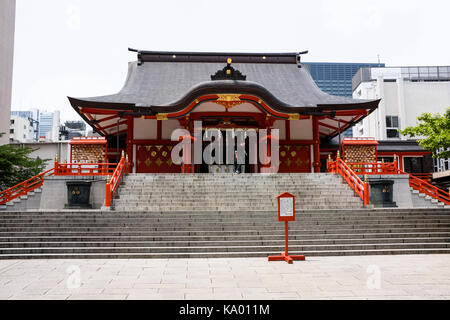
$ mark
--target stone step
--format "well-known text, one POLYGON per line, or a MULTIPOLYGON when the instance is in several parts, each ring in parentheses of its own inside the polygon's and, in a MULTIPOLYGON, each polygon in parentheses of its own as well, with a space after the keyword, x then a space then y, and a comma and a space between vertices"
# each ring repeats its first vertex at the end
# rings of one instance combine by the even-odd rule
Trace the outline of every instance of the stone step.
MULTIPOLYGON (((15 232, 32 231, 36 232, 53 231, 66 231, 75 230, 80 232, 101 231, 119 231, 125 228, 127 232, 134 231, 175 231, 179 230, 192 231, 229 231, 236 230, 236 226, 240 226, 240 224, 227 223, 209 224, 170 225, 134 226, 127 225, 108 226, 102 226, 97 224, 92 226, 41 226, 37 226, 15 227, 14 226, 0 227, 0 232, 15 232)), ((416 223, 407 221, 403 223, 383 223, 361 224, 356 225, 350 224, 336 224, 322 225, 313 224, 291 225, 291 229, 300 228, 307 228, 307 230, 327 230, 329 226, 335 231, 341 229, 379 229, 394 230, 400 228, 431 228, 435 227, 446 228, 450 228, 450 223, 436 222, 418 222, 416 223)), ((276 230, 284 230, 284 226, 279 223, 274 222, 272 225, 263 223, 243 226, 238 230, 243 232, 255 229, 259 231, 276 230)))
MULTIPOLYGON (((171 216, 176 217, 193 217, 197 216, 204 217, 233 217, 237 215, 253 216, 270 215, 274 214, 274 210, 254 210, 242 212, 238 211, 231 212, 207 211, 199 213, 195 211, 171 212, 158 211, 148 212, 138 212, 120 211, 112 212, 96 210, 78 210, 68 209, 66 210, 30 210, 26 212, 7 211, 0 213, 0 217, 4 218, 19 217, 63 217, 67 218, 78 217, 92 217, 96 218, 111 217, 117 218, 122 217, 141 217, 156 216, 167 217, 171 216)), ((372 216, 390 216, 397 215, 407 217, 411 215, 420 215, 424 216, 433 215, 450 215, 450 210, 442 208, 430 208, 425 210, 420 208, 386 208, 354 209, 350 210, 345 208, 343 209, 304 210, 299 209, 295 211, 299 216, 318 217, 347 217, 351 218, 357 216, 367 217, 372 216)))
MULTIPOLYGON (((126 241, 122 240, 106 241, 20 241, 0 242, 0 247, 5 249, 12 248, 83 248, 87 247, 91 248, 116 247, 132 248, 173 247, 177 248, 182 247, 235 247, 276 246, 284 246, 284 239, 264 239, 260 240, 256 239, 240 240, 227 239, 225 240, 197 240, 187 239, 189 240, 155 241, 157 240, 147 241, 126 241)), ((301 240, 289 238, 289 246, 294 248, 297 246, 315 246, 338 245, 376 245, 409 244, 446 243, 450 244, 450 237, 427 237, 423 238, 375 238, 353 239, 315 239, 301 240)))
MULTIPOLYGON (((214 252, 192 253, 179 252, 177 253, 100 253, 79 253, 27 254, 0 254, 0 259, 166 259, 170 258, 174 259, 179 258, 236 258, 259 257, 267 257, 268 252, 214 252)), ((308 257, 319 256, 345 256, 372 255, 397 255, 420 254, 446 254, 450 253, 450 249, 434 248, 425 248, 421 249, 386 249, 346 250, 338 250, 306 251, 299 252, 297 251, 288 252, 293 255, 303 254, 308 257)), ((279 252, 271 253, 276 255, 280 254, 279 252)))
MULTIPOLYGON (((238 236, 261 235, 275 235, 279 236, 284 234, 282 229, 258 230, 167 230, 130 230, 123 228, 119 230, 101 230, 99 231, 91 230, 87 233, 84 231, 65 230, 47 231, 16 231, 8 232, 0 231, 0 237, 28 237, 39 236, 43 237, 54 236, 67 236, 72 237, 77 236, 84 236, 88 234, 92 236, 179 236, 238 236)), ((289 230, 290 234, 294 235, 298 234, 320 236, 327 234, 334 234, 338 233, 343 234, 380 234, 417 233, 450 232, 449 228, 443 227, 412 227, 407 228, 397 228, 393 229, 385 228, 347 228, 333 229, 333 231, 323 230, 302 229, 298 228, 289 230)))
MULTIPOLYGON (((278 252, 284 251, 284 243, 277 245, 271 245, 261 246, 257 245, 247 246, 243 245, 235 246, 222 246, 194 247, 190 246, 184 247, 170 247, 166 246, 158 247, 54 247, 0 248, 0 255, 17 254, 42 254, 67 253, 160 253, 162 254, 183 252, 188 253, 196 253, 206 252, 210 253, 219 252, 265 252, 268 254, 274 254, 278 252)), ((322 245, 295 245, 290 246, 291 252, 319 251, 322 250, 327 251, 350 250, 380 250, 403 249, 412 249, 416 250, 425 249, 448 249, 450 253, 450 243, 442 242, 435 243, 404 243, 362 244, 342 244, 332 245, 328 244, 322 245)))
MULTIPOLYGON (((215 226, 221 226, 225 227, 232 226, 243 229, 256 226, 266 226, 277 222, 275 218, 270 219, 258 220, 247 220, 231 221, 223 220, 207 221, 201 220, 197 221, 181 220, 175 221, 167 219, 160 221, 100 221, 59 221, 40 222, 36 221, 30 222, 18 222, 0 223, 0 228, 39 228, 72 227, 135 227, 135 226, 152 228, 157 227, 164 227, 171 226, 175 223, 185 226, 194 226, 200 228, 207 228, 215 226)), ((340 220, 319 220, 299 219, 295 222, 291 222, 291 226, 301 226, 305 227, 316 226, 326 227, 338 225, 343 226, 371 225, 372 224, 380 225, 391 224, 402 224, 406 223, 411 224, 435 223, 450 224, 450 218, 444 219, 409 219, 406 221, 403 219, 387 219, 381 220, 377 219, 372 220, 364 219, 350 221, 340 220)))
MULTIPOLYGON (((23 224, 34 223, 41 223, 43 224, 54 223, 130 223, 143 224, 166 223, 218 223, 229 222, 246 224, 254 222, 269 223, 273 223, 276 219, 276 215, 273 213, 266 215, 238 215, 218 216, 212 217, 205 215, 185 215, 170 215, 148 214, 150 215, 115 217, 111 216, 101 217, 78 216, 68 217, 64 216, 36 217, 14 217, 0 218, 0 224, 23 223, 23 224), (70 217, 70 221, 66 220, 70 217)), ((349 217, 341 216, 332 216, 328 217, 320 216, 306 216, 297 215, 295 223, 311 222, 319 224, 328 222, 341 223, 375 222, 390 221, 432 221, 442 222, 450 221, 450 216, 446 215, 412 215, 406 218, 403 216, 353 216, 349 217)))
MULTIPOLYGON (((106 242, 138 242, 165 241, 169 242, 178 241, 193 241, 191 242, 201 241, 271 241, 275 240, 284 241, 284 236, 281 232, 276 234, 246 235, 236 235, 208 236, 200 235, 182 236, 178 235, 172 236, 157 235, 127 236, 113 236, 109 235, 97 236, 52 236, 0 237, 0 243, 17 242, 106 242)), ((400 233, 366 233, 342 234, 338 233, 324 234, 311 234, 289 233, 289 240, 331 240, 356 241, 368 239, 399 239, 399 241, 409 241, 409 239, 446 238, 450 238, 450 231, 446 232, 428 232, 400 233)))

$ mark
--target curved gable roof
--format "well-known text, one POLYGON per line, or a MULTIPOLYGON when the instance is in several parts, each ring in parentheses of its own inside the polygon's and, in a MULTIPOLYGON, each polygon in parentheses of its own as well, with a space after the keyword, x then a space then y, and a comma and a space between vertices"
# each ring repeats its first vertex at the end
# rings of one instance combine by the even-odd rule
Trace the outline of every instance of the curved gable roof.
MULTIPOLYGON (((376 108, 379 100, 362 100, 330 95, 323 92, 315 83, 308 71, 292 59, 288 63, 285 59, 279 62, 252 61, 248 63, 233 63, 232 66, 246 76, 246 81, 223 80, 219 81, 211 81, 211 76, 226 65, 226 61, 222 63, 216 62, 186 61, 180 53, 174 52, 172 61, 166 59, 148 59, 153 61, 140 60, 129 63, 128 74, 124 87, 116 94, 76 99, 78 101, 129 104, 141 107, 170 107, 176 105, 192 92, 200 87, 217 88, 216 92, 229 89, 238 92, 240 88, 257 88, 270 94, 274 108, 281 107, 301 108, 312 108, 320 106, 335 106, 349 105, 356 107, 361 104, 367 109, 367 103, 372 104, 376 108)), ((151 52, 147 55, 158 56, 151 52)), ((142 60, 142 54, 138 57, 142 60)))

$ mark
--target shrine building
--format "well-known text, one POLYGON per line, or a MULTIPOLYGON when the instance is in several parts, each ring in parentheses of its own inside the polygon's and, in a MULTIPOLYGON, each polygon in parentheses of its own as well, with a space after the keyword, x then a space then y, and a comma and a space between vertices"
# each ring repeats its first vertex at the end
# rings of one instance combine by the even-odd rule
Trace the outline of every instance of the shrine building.
MULTIPOLYGON (((128 49, 137 53, 137 61, 129 62, 127 78, 123 87, 117 94, 84 98, 69 97, 72 107, 93 129, 107 140, 107 162, 118 162, 122 150, 128 155, 132 173, 173 173, 182 172, 181 167, 171 161, 171 149, 179 142, 170 140, 174 129, 186 129, 193 134, 194 121, 202 121, 203 129, 214 128, 223 131, 234 129, 248 130, 279 129, 279 173, 304 173, 324 171, 326 160, 330 154, 334 159, 336 151, 325 147, 331 139, 367 116, 377 108, 380 100, 362 100, 330 95, 321 91, 301 63, 301 53, 221 53, 163 52, 128 49)), ((213 166, 204 163, 193 165, 191 172, 202 173, 232 171, 228 166, 213 166)), ((259 164, 249 164, 246 158, 245 172, 260 173, 262 168, 259 164)))

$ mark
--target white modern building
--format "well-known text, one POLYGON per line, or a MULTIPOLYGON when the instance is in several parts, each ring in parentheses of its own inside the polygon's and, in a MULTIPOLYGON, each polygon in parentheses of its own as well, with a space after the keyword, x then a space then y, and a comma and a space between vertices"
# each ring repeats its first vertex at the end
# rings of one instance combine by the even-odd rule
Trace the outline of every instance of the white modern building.
POLYGON ((11 115, 10 124, 9 134, 10 142, 30 142, 34 139, 32 138, 34 137, 30 136, 30 132, 34 132, 33 131, 32 127, 28 118, 19 116, 17 115, 11 115))
MULTIPOLYGON (((450 66, 437 66, 433 67, 385 67, 361 68, 355 75, 353 79, 353 97, 363 99, 381 99, 378 109, 353 127, 353 137, 374 137, 378 140, 408 140, 407 136, 402 136, 399 132, 407 127, 417 125, 417 117, 425 112, 444 114, 446 109, 450 107, 450 66)), ((449 170, 450 159, 434 159, 434 172, 449 170)))
POLYGON ((39 120, 40 118, 39 127, 39 137, 40 141, 58 141, 59 139, 60 115, 60 111, 48 112, 40 112, 39 120))
POLYGON ((417 124, 417 117, 424 112, 443 114, 450 105, 450 66, 442 66, 440 67, 387 67, 361 68, 353 78, 353 97, 363 99, 381 99, 378 109, 353 127, 353 136, 358 137, 368 136, 374 137, 378 140, 400 139, 407 140, 397 131, 417 124))
MULTIPOLYGON (((35 142, 39 141, 39 110, 34 108, 29 110, 23 111, 22 110, 18 111, 11 111, 11 121, 10 134, 12 134, 11 129, 20 130, 22 128, 15 128, 15 126, 18 122, 15 117, 20 117, 25 119, 28 123, 28 127, 29 129, 26 140, 18 140, 24 142, 35 142)), ((10 138, 17 138, 10 135, 10 138)), ((25 120, 19 120, 21 122, 25 120)))
POLYGON ((9 117, 11 105, 12 84, 14 40, 15 18, 15 0, 0 0, 0 114, 2 115, 0 118, 0 133, 4 134, 0 137, 0 145, 7 144, 9 143, 10 118, 9 117))

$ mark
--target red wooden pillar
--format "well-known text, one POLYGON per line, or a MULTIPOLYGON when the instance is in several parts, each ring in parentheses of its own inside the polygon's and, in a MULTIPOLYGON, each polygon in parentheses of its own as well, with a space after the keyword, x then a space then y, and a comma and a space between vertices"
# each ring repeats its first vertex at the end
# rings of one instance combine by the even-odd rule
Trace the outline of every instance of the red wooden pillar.
POLYGON ((129 162, 128 168, 131 171, 134 165, 133 160, 133 146, 132 142, 134 139, 133 135, 134 129, 134 118, 130 116, 127 120, 127 133, 126 152, 128 156, 129 162))
POLYGON ((314 172, 320 172, 320 164, 321 166, 320 159, 320 148, 319 129, 319 125, 318 123, 319 121, 317 117, 312 117, 313 125, 313 156, 314 154, 313 164, 314 172))

